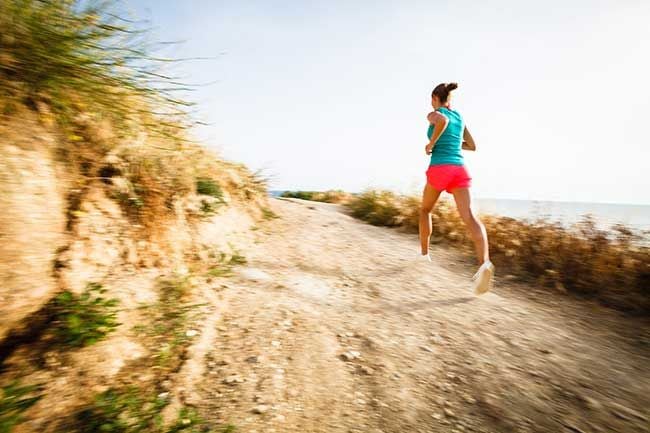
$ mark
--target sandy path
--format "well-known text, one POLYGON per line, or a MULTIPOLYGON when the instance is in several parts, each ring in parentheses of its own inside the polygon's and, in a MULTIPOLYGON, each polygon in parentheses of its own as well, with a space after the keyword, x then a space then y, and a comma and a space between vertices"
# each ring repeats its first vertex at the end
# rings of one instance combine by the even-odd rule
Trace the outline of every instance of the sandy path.
POLYGON ((220 292, 222 315, 217 323, 214 344, 205 356, 206 368, 198 389, 198 406, 205 417, 218 424, 232 423, 239 432, 612 432, 650 432, 650 328, 647 323, 626 319, 592 304, 501 281, 493 292, 476 299, 468 290, 473 266, 453 250, 433 247, 434 264, 414 263, 411 259, 418 246, 414 236, 361 223, 342 213, 337 206, 293 200, 272 200, 272 209, 281 217, 261 225, 255 245, 246 253, 249 263, 227 282, 228 287, 220 292), (341 358, 348 351, 349 361, 341 358))

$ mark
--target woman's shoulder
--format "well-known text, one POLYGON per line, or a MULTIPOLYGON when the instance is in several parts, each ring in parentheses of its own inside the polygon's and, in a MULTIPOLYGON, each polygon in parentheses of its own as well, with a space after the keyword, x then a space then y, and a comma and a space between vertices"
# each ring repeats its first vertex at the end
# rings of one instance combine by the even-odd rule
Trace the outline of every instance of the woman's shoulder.
POLYGON ((430 112, 427 116, 427 120, 428 120, 430 124, 432 124, 437 120, 447 121, 448 119, 444 114, 437 110, 436 111, 430 112))
POLYGON ((442 107, 440 108, 445 110, 445 112, 444 113, 448 115, 450 117, 454 117, 461 121, 463 121, 463 117, 461 113, 458 110, 450 108, 442 107))

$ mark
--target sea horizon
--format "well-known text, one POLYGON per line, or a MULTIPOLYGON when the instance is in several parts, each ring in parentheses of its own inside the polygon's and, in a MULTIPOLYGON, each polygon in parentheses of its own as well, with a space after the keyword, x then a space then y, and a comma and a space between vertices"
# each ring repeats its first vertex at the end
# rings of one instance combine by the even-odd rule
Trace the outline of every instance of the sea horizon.
MULTIPOLYGON (((559 222, 568 226, 576 223, 588 216, 593 217, 597 225, 603 229, 608 229, 617 224, 622 224, 632 229, 645 233, 650 232, 650 204, 616 203, 580 201, 548 200, 504 198, 474 197, 474 207, 479 214, 490 214, 532 221, 541 218, 559 222)), ((276 197, 289 190, 270 190, 269 194, 276 197)), ((452 198, 446 195, 446 199, 452 198)))
MULTIPOLYGON (((646 207, 650 207, 650 203, 613 202, 601 201, 586 201, 578 200, 580 201, 560 200, 538 199, 508 198, 504 198, 485 196, 473 196, 473 198, 480 200, 489 200, 512 201, 537 202, 562 203, 572 203, 587 204, 608 205, 635 206, 646 207)), ((328 191, 327 189, 317 190, 287 189, 276 189, 267 191, 273 196, 278 196, 287 191, 308 191, 323 192, 328 191)), ((352 191, 340 190, 352 194, 359 194, 364 191, 352 191)), ((443 197, 451 198, 451 196, 445 195, 443 197)))

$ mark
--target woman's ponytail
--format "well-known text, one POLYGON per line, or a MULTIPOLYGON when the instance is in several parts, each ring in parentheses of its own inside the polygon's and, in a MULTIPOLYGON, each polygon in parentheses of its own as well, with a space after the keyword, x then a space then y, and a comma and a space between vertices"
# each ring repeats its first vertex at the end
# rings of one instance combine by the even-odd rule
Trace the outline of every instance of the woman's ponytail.
POLYGON ((442 83, 436 86, 432 92, 432 98, 434 95, 438 97, 441 103, 446 103, 448 99, 450 92, 458 88, 458 84, 454 82, 449 83, 442 83))

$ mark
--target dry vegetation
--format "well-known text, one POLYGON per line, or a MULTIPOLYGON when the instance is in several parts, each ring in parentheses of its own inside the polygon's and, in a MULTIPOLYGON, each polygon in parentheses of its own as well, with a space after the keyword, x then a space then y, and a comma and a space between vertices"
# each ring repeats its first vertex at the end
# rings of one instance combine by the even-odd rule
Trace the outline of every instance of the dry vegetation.
MULTIPOLYGON (((141 243, 162 250, 163 232, 175 226, 190 231, 192 222, 214 214, 235 201, 263 216, 257 206, 266 196, 265 180, 242 165, 228 162, 190 140, 191 104, 182 99, 189 87, 165 72, 164 66, 174 61, 153 55, 144 30, 137 29, 138 23, 118 17, 120 12, 112 1, 7 0, 0 2, 0 132, 6 144, 20 143, 27 148, 36 146, 30 142, 47 143, 46 157, 62 167, 62 178, 48 178, 65 195, 65 238, 69 244, 57 249, 52 271, 59 291, 50 299, 41 299, 42 326, 32 332, 15 331, 0 344, 0 433, 8 432, 25 420, 24 413, 30 409, 43 416, 43 408, 31 408, 42 399, 53 399, 51 376, 62 363, 66 369, 81 368, 73 359, 79 351, 98 342, 112 344, 113 331, 124 326, 116 320, 114 307, 126 314, 115 298, 126 294, 111 285, 105 299, 100 282, 81 294, 75 294, 62 276, 63 268, 75 266, 63 258, 77 239, 98 191, 119 203, 118 216, 110 212, 102 216, 119 227, 119 218, 128 217, 129 231, 113 231, 128 240, 123 245, 141 243), (35 376, 47 378, 42 387, 33 384, 35 376), (42 361, 51 355, 57 358, 56 364, 42 361)), ((194 414, 183 407, 176 420, 163 424, 160 413, 175 390, 159 387, 182 365, 189 340, 186 327, 193 319, 195 305, 189 303, 191 287, 184 278, 174 277, 160 280, 158 302, 149 306, 134 337, 156 356, 148 358, 152 364, 134 365, 81 408, 78 414, 68 414, 64 424, 48 423, 50 431, 174 432, 206 430, 194 414), (148 380, 136 379, 143 371, 153 371, 148 380)), ((236 265, 244 259, 238 255, 221 267, 236 265)), ((110 239, 111 249, 123 244, 117 236, 110 239)), ((75 398, 84 399, 91 390, 80 389, 75 398)), ((31 214, 24 215, 7 208, 7 214, 31 218, 31 214)), ((109 272, 119 273, 121 264, 118 260, 109 272)), ((142 259, 137 266, 155 266, 142 259)), ((27 324, 36 317, 35 313, 25 318, 27 324)), ((67 405, 65 396, 55 403, 67 405)), ((23 202, 34 198, 23 194, 23 202)), ((150 251, 144 248, 137 255, 150 251)))
MULTIPOLYGON (((483 215, 482 219, 487 228, 492 258, 502 275, 509 273, 527 280, 536 280, 539 285, 557 290, 595 299, 609 306, 636 314, 650 314, 650 249, 640 235, 623 226, 618 225, 607 231, 598 228, 592 218, 586 217, 571 229, 545 219, 527 222, 505 217, 483 215)), ((419 198, 402 196, 386 191, 369 190, 355 197, 346 204, 352 215, 374 225, 387 226, 399 226, 410 232, 418 233, 419 198)), ((437 205, 432 213, 433 228, 432 242, 450 242, 471 254, 471 241, 452 203, 443 201, 437 205)))
POLYGON ((286 191, 282 193, 281 197, 290 198, 294 198, 315 201, 329 203, 345 203, 351 199, 352 195, 341 190, 330 190, 326 191, 286 191))
POLYGON ((147 42, 147 31, 137 28, 137 23, 118 17, 116 5, 111 2, 10 0, 0 3, 0 121, 20 117, 27 111, 37 112, 40 122, 59 137, 55 151, 70 167, 75 186, 69 196, 69 228, 73 225, 76 209, 89 185, 100 180, 110 187, 111 193, 138 224, 151 231, 167 217, 177 214, 176 204, 183 198, 195 194, 204 196, 199 200, 199 208, 207 215, 226 202, 223 191, 231 191, 248 199, 265 191, 264 180, 240 166, 222 161, 215 155, 188 140, 188 132, 193 123, 188 111, 193 104, 181 97, 191 88, 167 73, 167 66, 176 61, 152 54, 158 47, 147 42), (212 182, 221 191, 217 196, 199 191, 201 183, 212 182))

